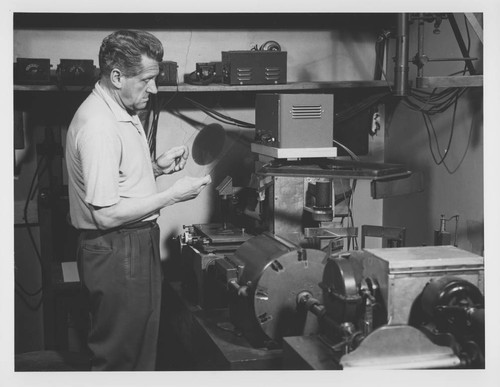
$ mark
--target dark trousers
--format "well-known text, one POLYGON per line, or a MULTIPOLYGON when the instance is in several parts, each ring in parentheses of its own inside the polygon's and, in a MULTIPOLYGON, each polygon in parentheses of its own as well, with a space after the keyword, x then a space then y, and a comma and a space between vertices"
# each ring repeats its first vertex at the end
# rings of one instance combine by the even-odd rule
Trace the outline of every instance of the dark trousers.
POLYGON ((81 280, 89 295, 90 321, 90 330, 88 338, 88 346, 92 353, 92 370, 155 370, 161 299, 162 270, 159 254, 159 228, 155 221, 108 231, 86 230, 80 232, 78 243, 78 267, 81 280))

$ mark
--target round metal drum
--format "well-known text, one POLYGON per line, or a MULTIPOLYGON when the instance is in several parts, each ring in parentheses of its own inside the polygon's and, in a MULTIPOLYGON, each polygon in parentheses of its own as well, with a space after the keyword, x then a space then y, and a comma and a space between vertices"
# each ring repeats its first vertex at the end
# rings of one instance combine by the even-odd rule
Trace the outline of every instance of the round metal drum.
POLYGON ((314 297, 320 300, 322 293, 319 284, 321 280, 324 266, 323 261, 326 255, 323 251, 311 249, 304 249, 285 240, 271 234, 266 233, 255 237, 246 242, 236 251, 236 255, 244 264, 244 268, 239 278, 239 286, 247 286, 247 296, 233 296, 230 305, 230 313, 233 324, 242 331, 245 336, 253 345, 271 347, 279 344, 282 338, 288 336, 306 335, 317 331, 318 323, 316 318, 298 305, 297 300, 300 293, 307 291, 314 297))
POLYGON ((422 310, 429 316, 434 317, 436 312, 436 308, 440 306, 449 306, 466 308, 467 307, 475 307, 484 305, 484 298, 479 289, 471 283, 461 278, 450 276, 444 276, 437 279, 433 279, 427 284, 422 292, 421 299, 422 310))
POLYGON ((326 263, 321 285, 324 292, 323 296, 323 300, 328 316, 338 323, 349 322, 355 322, 359 316, 359 310, 362 305, 362 299, 359 293, 359 286, 362 279, 363 268, 362 266, 363 252, 352 251, 345 257, 341 257, 329 258, 326 263))

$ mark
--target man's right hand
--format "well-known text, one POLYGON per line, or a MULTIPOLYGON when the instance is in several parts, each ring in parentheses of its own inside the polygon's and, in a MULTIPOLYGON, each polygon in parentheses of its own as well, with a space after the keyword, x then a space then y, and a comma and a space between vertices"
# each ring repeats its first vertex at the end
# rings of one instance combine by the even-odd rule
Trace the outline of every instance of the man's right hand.
POLYGON ((199 194, 207 185, 211 183, 211 178, 209 174, 205 176, 200 178, 186 176, 176 181, 172 187, 174 201, 177 202, 187 201, 196 198, 199 194))

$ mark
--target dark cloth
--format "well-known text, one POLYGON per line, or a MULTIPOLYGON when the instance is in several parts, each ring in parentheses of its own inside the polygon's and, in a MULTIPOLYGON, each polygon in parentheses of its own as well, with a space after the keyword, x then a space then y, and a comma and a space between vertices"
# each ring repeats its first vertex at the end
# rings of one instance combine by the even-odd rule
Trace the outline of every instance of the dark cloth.
POLYGON ((116 229, 104 231, 94 230, 80 230, 78 241, 78 267, 81 280, 89 295, 90 319, 90 327, 88 345, 92 353, 92 370, 155 370, 161 299, 162 273, 159 250, 159 229, 156 222, 143 222, 116 229))

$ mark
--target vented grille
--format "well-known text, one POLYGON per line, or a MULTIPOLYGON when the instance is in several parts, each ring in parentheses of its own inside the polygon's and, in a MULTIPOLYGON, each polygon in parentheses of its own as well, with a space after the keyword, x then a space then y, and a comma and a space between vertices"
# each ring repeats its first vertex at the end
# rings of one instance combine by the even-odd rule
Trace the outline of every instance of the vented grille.
POLYGON ((293 119, 321 119, 322 117, 323 110, 321 105, 299 105, 301 106, 294 105, 292 107, 291 114, 293 119))
POLYGON ((240 67, 238 68, 237 69, 237 77, 238 81, 251 81, 252 79, 252 68, 250 67, 244 68, 240 67))
POLYGON ((279 67, 266 67, 265 70, 265 79, 271 81, 275 81, 275 82, 279 81, 281 72, 279 67))

